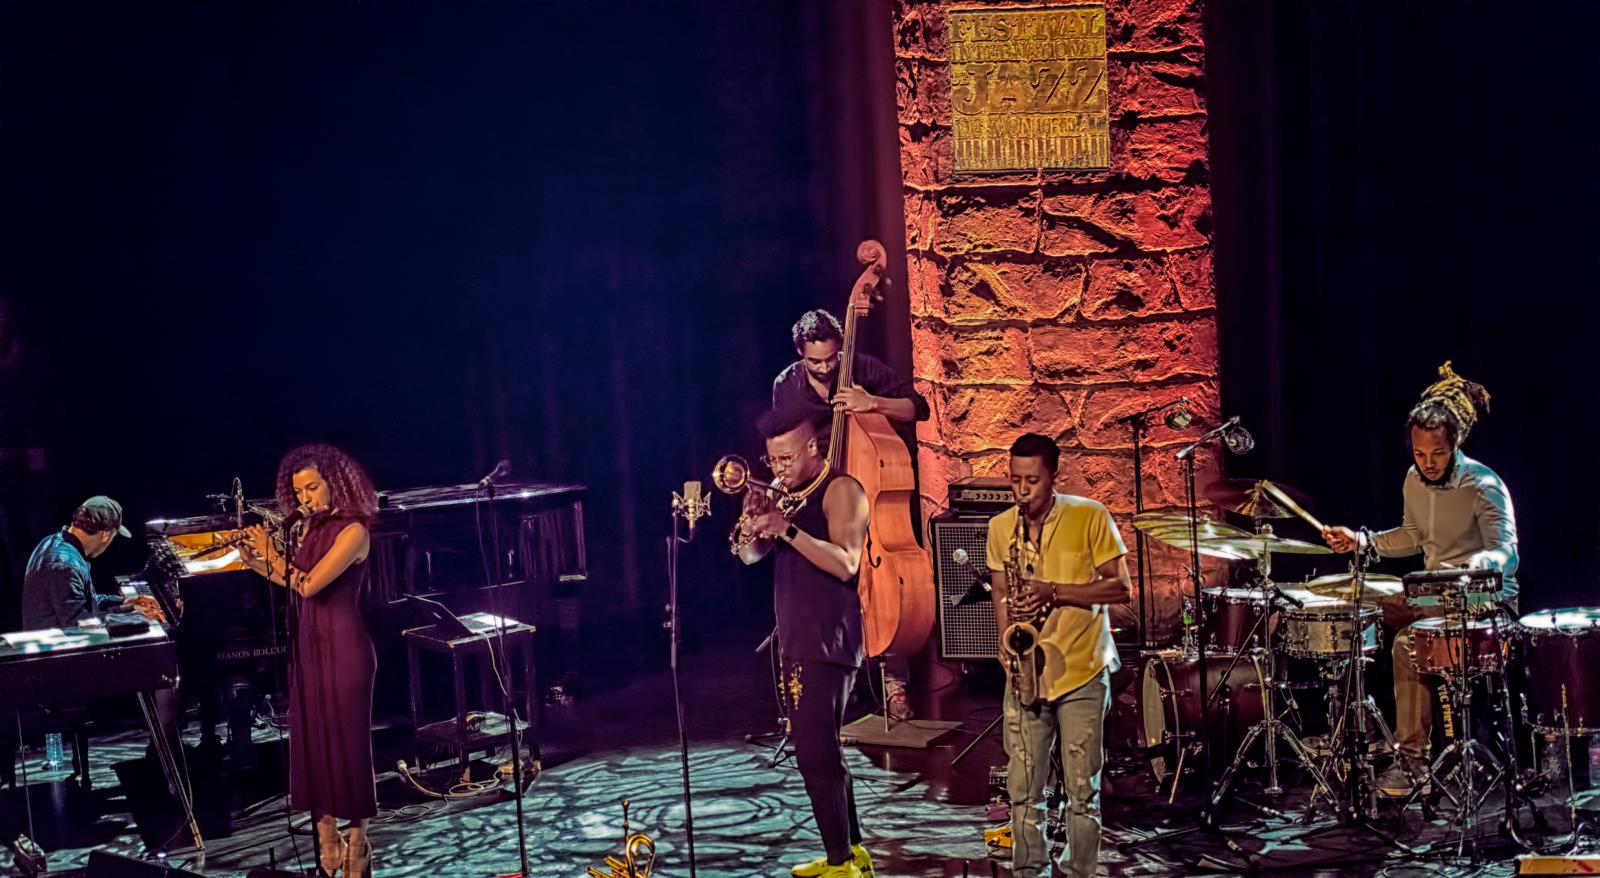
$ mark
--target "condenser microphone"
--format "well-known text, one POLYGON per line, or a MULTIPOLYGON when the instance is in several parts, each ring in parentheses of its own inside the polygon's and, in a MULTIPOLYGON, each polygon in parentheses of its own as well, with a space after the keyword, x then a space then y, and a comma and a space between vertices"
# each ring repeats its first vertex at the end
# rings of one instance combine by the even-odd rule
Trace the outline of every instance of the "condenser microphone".
POLYGON ((1186 397, 1181 397, 1175 407, 1165 415, 1164 422, 1168 428, 1180 430, 1189 426, 1195 418, 1189 408, 1190 402, 1186 397))
POLYGON ((689 533, 692 539, 696 523, 700 517, 703 517, 702 486, 699 481, 686 481, 683 486, 682 500, 689 533))
POLYGON ((477 486, 480 489, 489 487, 496 480, 506 477, 511 472, 511 465, 510 461, 502 458, 488 474, 478 481, 477 486))

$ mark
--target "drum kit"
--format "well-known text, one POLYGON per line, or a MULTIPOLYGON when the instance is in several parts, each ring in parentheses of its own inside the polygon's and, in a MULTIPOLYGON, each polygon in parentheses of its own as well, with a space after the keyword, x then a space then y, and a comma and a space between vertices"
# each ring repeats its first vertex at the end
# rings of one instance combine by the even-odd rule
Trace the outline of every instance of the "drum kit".
MULTIPOLYGON (((1313 555, 1332 554, 1326 546, 1278 536, 1266 520, 1295 514, 1268 490, 1270 483, 1233 481, 1213 488, 1208 497, 1256 523, 1254 532, 1209 517, 1159 511, 1135 516, 1135 527, 1153 540, 1206 557, 1254 564, 1254 582, 1250 588, 1210 587, 1201 589, 1198 614, 1186 599, 1182 646, 1148 653, 1141 677, 1141 708, 1146 747, 1155 754, 1151 762, 1158 780, 1173 782, 1169 799, 1175 798, 1187 757, 1209 748, 1217 752, 1232 751, 1233 759, 1209 791, 1211 806, 1219 805, 1258 738, 1263 741, 1268 795, 1279 795, 1278 744, 1286 744, 1315 779, 1318 789, 1332 791, 1323 764, 1283 718, 1278 699, 1293 698, 1290 685, 1278 675, 1283 659, 1307 660, 1324 682, 1343 677, 1352 639, 1360 632, 1362 655, 1377 651, 1378 610, 1357 605, 1347 597, 1350 577, 1325 577, 1296 588, 1281 588, 1271 577, 1272 557, 1280 554, 1313 555), (1204 713, 1211 713, 1209 727, 1202 731, 1204 713), (1198 692, 1207 692, 1203 711, 1198 692), (1207 677, 1200 685, 1201 664, 1207 677)), ((1298 492, 1278 486, 1278 492, 1299 507, 1298 492)))
POLYGON ((1559 738, 1567 758, 1568 793, 1573 793, 1570 738, 1600 734, 1600 686, 1591 670, 1600 664, 1600 609, 1576 608, 1540 611, 1512 620, 1493 609, 1502 583, 1498 570, 1454 569, 1428 571, 1399 578, 1367 573, 1360 552, 1351 572, 1280 586, 1271 578, 1272 556, 1332 554, 1326 546, 1277 536, 1268 521, 1299 516, 1321 531, 1323 525, 1304 510, 1304 494, 1267 481, 1223 481, 1207 497, 1254 523, 1254 532, 1202 514, 1147 512, 1134 516, 1135 528, 1150 538, 1202 557, 1253 564, 1252 587, 1200 587, 1198 604, 1185 597, 1181 646, 1146 649, 1139 687, 1143 742, 1159 783, 1171 782, 1174 799, 1189 760, 1204 751, 1234 754, 1231 764, 1209 785, 1208 802, 1213 809, 1222 801, 1258 738, 1263 741, 1266 795, 1279 794, 1278 744, 1285 743, 1314 782, 1308 821, 1324 796, 1345 818, 1367 822, 1377 814, 1373 748, 1396 750, 1394 736, 1363 684, 1365 667, 1382 647, 1383 603, 1436 604, 1444 614, 1410 625, 1410 653, 1419 672, 1441 678, 1441 698, 1457 716, 1445 725, 1450 741, 1417 784, 1408 804, 1432 785, 1451 801, 1464 846, 1484 802, 1498 783, 1507 793, 1505 824, 1515 838, 1514 809, 1534 806, 1516 762, 1515 716, 1534 737, 1559 738), (1313 688, 1327 692, 1330 748, 1314 751, 1285 720, 1280 700, 1295 708, 1295 691, 1313 688), (1473 698, 1486 692, 1500 719, 1491 725, 1501 757, 1474 735, 1473 698), (1510 677, 1520 679, 1520 711, 1514 714, 1510 677))

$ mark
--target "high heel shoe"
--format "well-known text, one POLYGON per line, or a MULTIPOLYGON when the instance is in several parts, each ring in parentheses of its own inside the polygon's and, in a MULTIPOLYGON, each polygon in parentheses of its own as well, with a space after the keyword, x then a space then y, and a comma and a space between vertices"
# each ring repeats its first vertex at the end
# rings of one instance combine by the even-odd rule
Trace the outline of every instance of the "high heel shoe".
POLYGON ((319 841, 318 860, 314 874, 318 878, 348 878, 349 873, 347 865, 350 857, 350 845, 343 833, 337 833, 339 841, 337 860, 331 868, 325 866, 326 859, 319 841))
POLYGON ((355 845, 347 845, 344 866, 344 878, 372 878, 372 846, 369 839, 363 838, 359 848, 355 845))

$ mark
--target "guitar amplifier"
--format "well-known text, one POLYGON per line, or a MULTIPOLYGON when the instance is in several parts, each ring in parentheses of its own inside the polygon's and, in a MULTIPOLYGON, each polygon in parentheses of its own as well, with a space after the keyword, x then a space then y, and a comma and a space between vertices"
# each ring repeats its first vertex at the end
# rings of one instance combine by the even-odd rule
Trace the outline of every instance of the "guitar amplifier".
POLYGON ((993 659, 998 657, 998 635, 992 599, 975 578, 972 568, 987 573, 987 525, 992 515, 965 513, 940 513, 929 520, 937 606, 937 621, 940 657, 948 660, 993 659), (953 556, 957 549, 965 551, 972 567, 957 562, 953 556))
POLYGON ((990 516, 1002 511, 1016 502, 1008 480, 1000 477, 964 477, 948 484, 948 506, 955 513, 990 516))

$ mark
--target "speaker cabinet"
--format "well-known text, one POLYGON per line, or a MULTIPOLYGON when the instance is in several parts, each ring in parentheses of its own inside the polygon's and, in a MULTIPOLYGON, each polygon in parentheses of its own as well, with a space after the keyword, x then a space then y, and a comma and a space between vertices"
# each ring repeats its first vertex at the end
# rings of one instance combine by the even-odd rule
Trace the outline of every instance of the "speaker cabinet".
POLYGON ((976 583, 971 569, 956 562, 952 556, 957 549, 965 550, 972 566, 980 571, 987 571, 987 527, 991 515, 942 513, 931 518, 929 523, 938 608, 937 621, 941 657, 948 660, 995 659, 998 655, 998 636, 992 599, 977 585, 978 600, 958 606, 974 589, 976 583))

